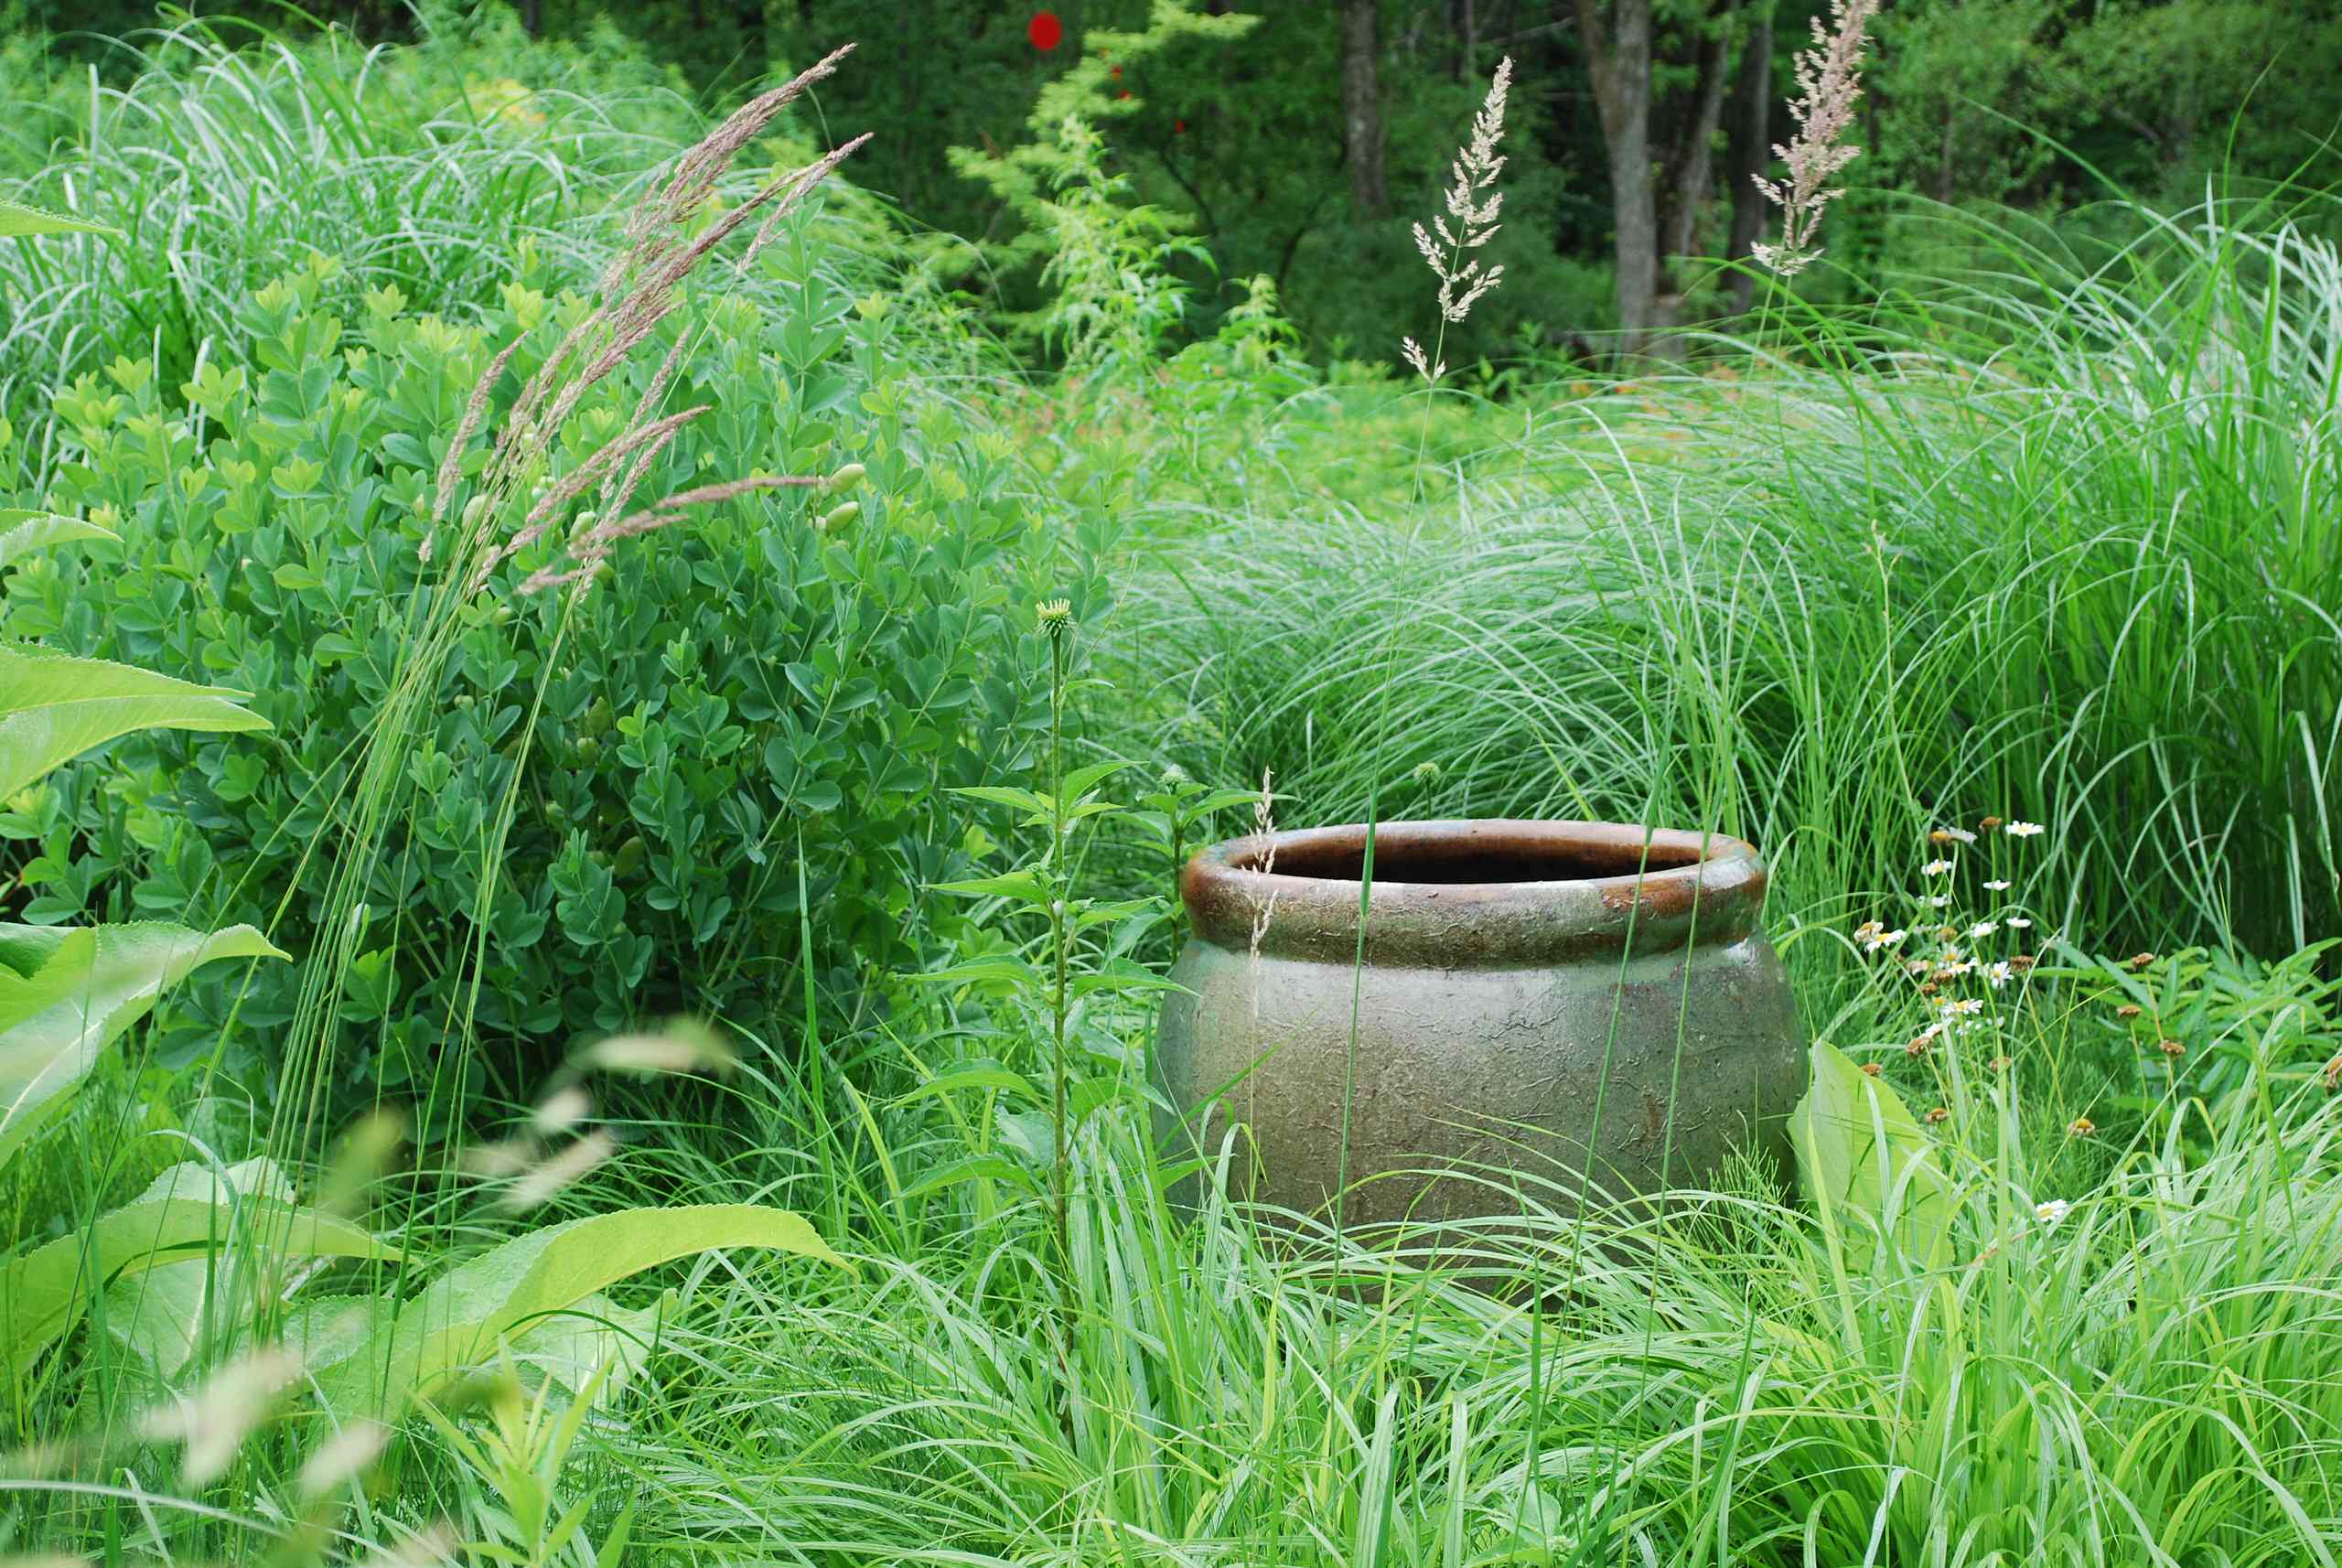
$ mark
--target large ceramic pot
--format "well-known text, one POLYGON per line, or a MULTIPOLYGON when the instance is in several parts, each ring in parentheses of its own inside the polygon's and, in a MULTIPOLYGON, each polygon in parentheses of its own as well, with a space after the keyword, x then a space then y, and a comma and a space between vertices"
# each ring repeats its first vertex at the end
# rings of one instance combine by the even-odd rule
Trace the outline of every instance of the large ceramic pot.
POLYGON ((1347 1176, 1340 1218, 1347 1227, 1490 1215, 1514 1207, 1509 1190, 1531 1187, 1560 1208, 1587 1186, 1613 1197, 1700 1182, 1737 1146, 1785 1158, 1784 1119, 1804 1085, 1804 1042, 1778 959, 1757 927, 1767 875, 1752 845, 1729 838, 1582 822, 1464 821, 1386 823, 1377 830, 1362 966, 1357 962, 1364 828, 1348 826, 1285 832, 1230 842, 1200 853, 1184 871, 1181 892, 1193 929, 1163 1010, 1158 1062, 1167 1100, 1190 1113, 1175 1133, 1217 1157, 1233 1123, 1238 1180, 1261 1202, 1327 1216, 1347 1176))

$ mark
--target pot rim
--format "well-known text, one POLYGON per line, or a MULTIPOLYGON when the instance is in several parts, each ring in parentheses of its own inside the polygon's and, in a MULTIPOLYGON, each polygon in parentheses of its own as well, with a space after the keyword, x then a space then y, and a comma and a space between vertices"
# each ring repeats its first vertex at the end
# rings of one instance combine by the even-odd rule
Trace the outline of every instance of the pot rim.
MULTIPOLYGON (((1394 872, 1375 876, 1367 908, 1366 953, 1370 961, 1447 968, 1506 967, 1737 943, 1755 932, 1769 876, 1754 845, 1728 835, 1611 822, 1481 819, 1387 822, 1375 828, 1376 856, 1394 872), (1413 858, 1501 858, 1623 867, 1609 874, 1498 880, 1409 880, 1401 867, 1413 858)), ((1254 869, 1262 839, 1246 834, 1197 853, 1182 873, 1181 894, 1198 939, 1231 950, 1250 950, 1257 914, 1269 910, 1258 949, 1263 955, 1348 963, 1357 956, 1361 882, 1356 874, 1320 875, 1254 869)), ((1280 862, 1359 859, 1366 843, 1364 824, 1344 824, 1270 834, 1280 862)))

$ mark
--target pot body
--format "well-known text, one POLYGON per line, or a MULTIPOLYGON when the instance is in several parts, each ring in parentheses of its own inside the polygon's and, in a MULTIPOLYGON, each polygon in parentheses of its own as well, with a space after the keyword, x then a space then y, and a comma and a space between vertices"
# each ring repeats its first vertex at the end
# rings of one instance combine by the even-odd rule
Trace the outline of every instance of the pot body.
POLYGON ((1785 1161, 1787 1114, 1804 1087, 1805 1046, 1780 961, 1756 925, 1765 878, 1753 849, 1736 841, 1597 823, 1500 822, 1388 823, 1379 830, 1362 963, 1358 961, 1360 828, 1279 834, 1273 861, 1251 839, 1214 847, 1189 865, 1181 886, 1196 931, 1175 969, 1162 1015, 1158 1058, 1165 1097, 1188 1114, 1163 1130, 1212 1159, 1232 1146, 1231 1190, 1275 1207, 1332 1218, 1337 1192, 1346 1228, 1517 1212, 1522 1199, 1567 1211, 1587 1188, 1612 1197, 1702 1183, 1738 1147, 1785 1161))

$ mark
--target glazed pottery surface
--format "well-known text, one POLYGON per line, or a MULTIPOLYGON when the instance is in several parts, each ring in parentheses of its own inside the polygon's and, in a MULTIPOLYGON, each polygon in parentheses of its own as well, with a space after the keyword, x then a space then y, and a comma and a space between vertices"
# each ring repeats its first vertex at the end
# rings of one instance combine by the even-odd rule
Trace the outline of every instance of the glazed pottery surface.
POLYGON ((1757 928, 1767 875, 1752 845, 1716 835, 1568 822, 1461 821, 1386 823, 1377 829, 1362 966, 1357 962, 1365 829, 1354 826, 1294 832, 1238 840, 1202 852, 1184 870, 1181 892, 1193 929, 1163 1009, 1158 1060, 1166 1099, 1191 1113, 1185 1131, 1166 1116, 1163 1131, 1217 1158, 1233 1125, 1235 1189, 1269 1205, 1327 1217, 1346 1176, 1345 1227, 1505 1213, 1515 1185, 1563 1209, 1586 1183, 1613 1197, 1701 1183, 1737 1147, 1786 1162, 1785 1118, 1804 1086, 1805 1043, 1778 959, 1757 928))

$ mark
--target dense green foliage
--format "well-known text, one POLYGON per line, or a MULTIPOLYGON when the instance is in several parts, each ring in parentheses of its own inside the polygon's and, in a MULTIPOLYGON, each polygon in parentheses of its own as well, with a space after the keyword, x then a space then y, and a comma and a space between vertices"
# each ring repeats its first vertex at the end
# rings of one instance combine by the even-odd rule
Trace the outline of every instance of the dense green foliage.
MULTIPOLYGON (((513 592, 552 547, 515 556, 475 612, 405 766, 414 811, 363 892, 365 930, 340 1018, 369 1047, 338 1052, 334 1075, 348 1088, 423 1094, 445 1044, 469 1035, 542 1040, 662 1012, 705 1008, 756 1020, 793 977, 804 894, 814 898, 824 965, 893 967, 919 950, 913 890, 951 872, 960 834, 938 791, 983 779, 1015 757, 1036 710, 1014 674, 1028 527, 1004 492, 1000 443, 900 353, 883 298, 857 312, 808 231, 770 252, 757 298, 712 306, 689 323, 672 395, 723 411, 672 446, 653 481, 862 465, 857 520, 827 534, 806 526, 841 498, 800 491, 730 504, 581 596, 513 592), (514 791, 525 804, 501 848, 491 828, 514 791), (533 872, 504 879, 483 911, 497 854, 533 872)), ((339 832, 353 756, 383 711, 419 585, 427 584, 425 484, 494 346, 527 334, 520 378, 585 306, 517 283, 478 328, 412 314, 394 287, 373 291, 350 333, 320 305, 337 269, 324 260, 257 293, 238 323, 252 365, 207 365, 174 397, 134 360, 77 380, 57 404, 63 437, 52 503, 107 521, 122 542, 18 577, 6 608, 11 633, 243 688, 285 743, 270 752, 155 738, 122 781, 27 803, 16 828, 42 854, 24 874, 38 920, 137 910, 198 921, 252 918, 303 951, 317 944, 317 852, 339 832)), ((231 1031, 235 1070, 291 1013, 297 975, 182 1005, 177 1059, 231 1031)), ((642 388, 619 376, 578 406, 586 430, 611 429, 642 388)))
MULTIPOLYGON (((0 724, 5 969, 0 1125, 0 1549, 113 1563, 1075 1565, 2172 1564, 2294 1568, 2342 1533, 2342 559, 2326 514, 2342 482, 2342 264, 2314 189, 2022 214, 1898 199, 1831 232, 1841 271, 1801 299, 1773 286, 1678 364, 1596 373, 1531 353, 1423 387, 1381 367, 1434 307, 1403 223, 1350 212, 1325 127, 1331 32, 1299 5, 1133 52, 1129 101, 1104 59, 1043 71, 995 10, 904 5, 972 32, 965 50, 879 38, 673 224, 688 239, 847 129, 964 89, 960 185, 940 140, 848 173, 994 197, 944 238, 836 181, 739 271, 722 250, 603 376, 585 375, 511 497, 483 478, 525 379, 596 303, 699 114, 627 43, 529 44, 498 0, 414 46, 149 37, 135 60, 86 39, 8 66, 63 114, 8 142, 21 196, 115 227, 1 245, 0 629, 8 709, 147 696, 42 747, 0 724), (1262 1216, 1166 1153, 1148 1071, 1181 851, 1243 829, 1271 769, 1279 824, 1505 811, 1708 826, 1756 837, 1776 871, 1767 918, 1816 1045, 1792 1170, 1733 1163, 1658 1206, 1605 1206, 1499 1173, 1529 1211, 1466 1234, 1335 1237, 1317 1216, 1262 1216), (525 588, 616 508, 599 487, 477 585, 459 572, 645 415, 704 406, 643 471, 642 498, 796 476, 658 511, 575 591, 525 588), (1173 81, 1222 106, 1215 217, 1190 231, 1149 147, 1173 81), (183 921, 106 994, 40 977, 96 920, 183 921), (149 685, 59 684, 68 655, 123 660, 149 685), (74 1069, 36 1104, 20 1087, 62 1040, 74 1069), (1282 261, 1273 228, 1335 192, 1282 261)), ((1499 305, 1451 357, 1574 326, 1547 284, 1581 266, 1566 93, 1522 104, 1499 305)), ((1393 207, 1430 180, 1479 89, 1450 31, 1473 7, 1388 5, 1391 95, 1393 207)), ((2249 13, 2187 4, 2047 18, 2024 62, 2177 81, 2157 54, 2249 13)), ((1950 196, 2050 200, 2071 172, 1905 90, 1880 93, 1881 161, 1934 134, 1985 138, 1950 196)), ((676 43, 655 0, 632 20, 740 77, 836 24, 830 0, 748 8, 676 43)), ((1999 81, 1971 5, 1906 9, 1941 80, 1999 81)), ((2183 157, 2241 87, 2206 63, 2183 157)), ((1481 0, 1481 51, 1530 11, 1481 0)), ((1101 0, 1069 23, 1144 21, 1101 0)))

